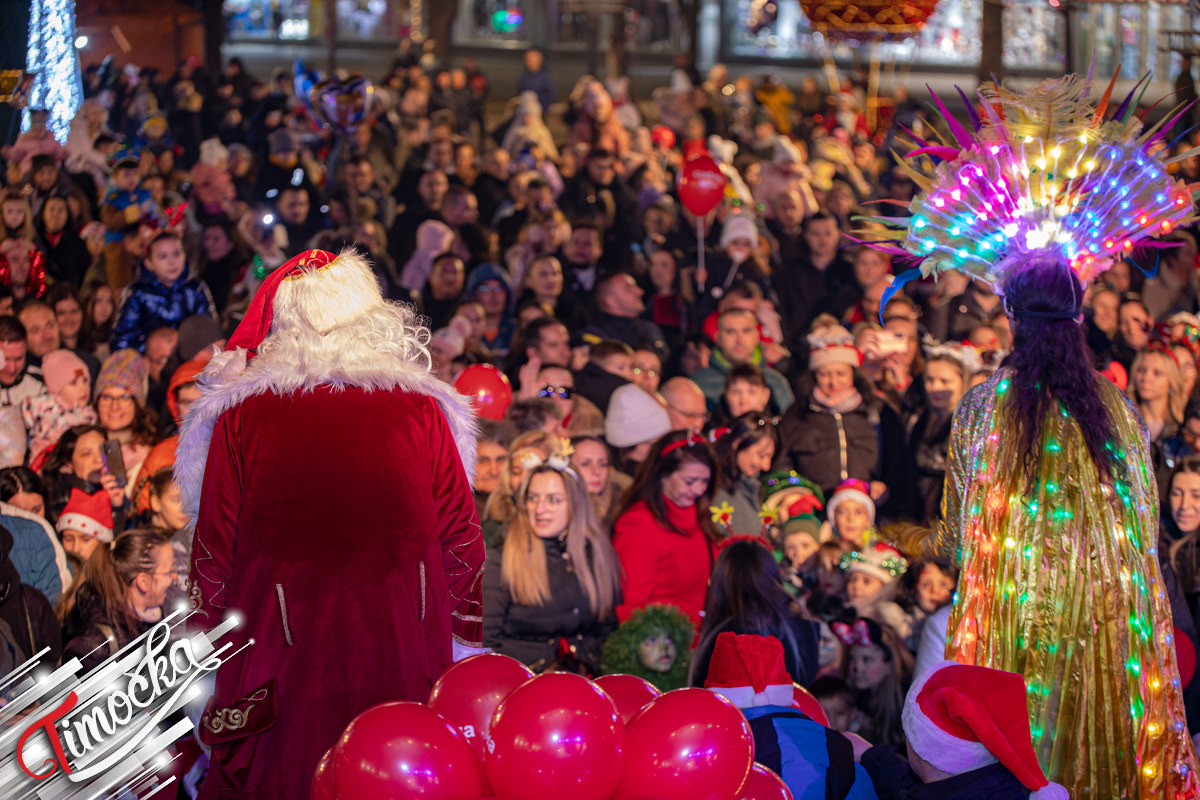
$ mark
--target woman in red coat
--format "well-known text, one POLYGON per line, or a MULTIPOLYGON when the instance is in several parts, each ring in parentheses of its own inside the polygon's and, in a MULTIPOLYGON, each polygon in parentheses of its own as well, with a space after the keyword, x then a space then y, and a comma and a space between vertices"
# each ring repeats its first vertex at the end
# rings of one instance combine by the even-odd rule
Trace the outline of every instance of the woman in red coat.
POLYGON ((485 552, 467 475, 473 474, 475 425, 468 401, 429 372, 429 357, 410 309, 384 302, 370 266, 349 250, 340 255, 308 250, 264 281, 238 330, 201 376, 202 392, 181 432, 175 473, 195 525, 189 588, 197 624, 212 627, 235 609, 244 620, 227 638, 239 652, 217 670, 214 693, 201 720, 201 739, 212 746, 212 763, 199 798, 308 798, 311 778, 322 754, 358 714, 383 701, 423 701, 437 677, 457 658, 481 650, 481 580, 485 552))
POLYGON ((677 605, 698 629, 706 597, 707 585, 713 562, 716 533, 709 510, 713 486, 719 483, 717 462, 708 442, 693 432, 678 431, 667 434, 656 442, 625 496, 623 507, 615 526, 614 543, 623 571, 622 591, 624 602, 617 607, 618 619, 623 622, 635 610, 652 603, 677 605))

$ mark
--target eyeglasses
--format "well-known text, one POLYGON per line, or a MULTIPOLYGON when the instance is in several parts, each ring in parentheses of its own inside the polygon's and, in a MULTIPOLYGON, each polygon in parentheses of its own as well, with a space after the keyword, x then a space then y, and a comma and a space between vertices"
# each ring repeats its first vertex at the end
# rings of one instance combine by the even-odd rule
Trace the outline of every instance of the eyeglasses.
POLYGON ((97 404, 125 404, 133 401, 133 396, 127 393, 118 395, 101 394, 97 399, 97 404))
POLYGON ((563 399, 570 399, 576 394, 576 390, 572 387, 562 386, 557 387, 546 384, 541 387, 538 393, 539 397, 551 398, 556 397, 563 399))
POLYGON ((170 570, 162 572, 157 571, 148 573, 149 574, 157 576, 160 575, 164 575, 172 577, 177 577, 180 571, 178 568, 175 568, 170 570))
POLYGON ((691 420, 699 420, 705 422, 709 420, 711 415, 709 411, 699 412, 691 412, 680 409, 674 405, 668 404, 668 409, 674 412, 681 417, 691 420))

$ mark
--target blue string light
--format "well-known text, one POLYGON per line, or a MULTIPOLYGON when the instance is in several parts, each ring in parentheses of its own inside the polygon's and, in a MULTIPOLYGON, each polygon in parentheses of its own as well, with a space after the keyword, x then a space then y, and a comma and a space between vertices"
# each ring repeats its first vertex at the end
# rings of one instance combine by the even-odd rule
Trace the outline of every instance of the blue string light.
POLYGON ((30 91, 29 104, 23 115, 23 131, 30 128, 30 109, 45 109, 49 111, 47 128, 61 144, 65 144, 71 122, 82 102, 82 87, 76 46, 75 0, 33 0, 30 13, 29 38, 26 59, 26 71, 35 75, 30 91))

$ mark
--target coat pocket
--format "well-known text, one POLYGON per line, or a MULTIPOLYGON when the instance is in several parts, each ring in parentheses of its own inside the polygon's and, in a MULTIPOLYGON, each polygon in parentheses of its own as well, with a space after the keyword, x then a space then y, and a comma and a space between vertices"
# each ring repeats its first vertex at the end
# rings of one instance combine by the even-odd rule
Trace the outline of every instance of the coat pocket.
POLYGON ((423 623, 425 621, 426 613, 427 589, 426 584, 426 566, 424 561, 420 561, 418 565, 419 589, 420 593, 419 610, 419 622, 423 623))
POLYGON ((276 583, 275 588, 281 615, 283 631, 287 646, 293 646, 294 642, 291 631, 284 588, 282 584, 276 583))

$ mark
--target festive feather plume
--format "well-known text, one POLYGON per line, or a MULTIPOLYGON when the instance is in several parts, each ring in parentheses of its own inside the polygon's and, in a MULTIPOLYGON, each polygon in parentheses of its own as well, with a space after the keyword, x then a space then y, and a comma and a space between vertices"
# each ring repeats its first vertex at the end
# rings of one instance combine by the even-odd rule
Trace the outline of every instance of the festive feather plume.
POLYGON ((888 296, 913 278, 955 268, 1000 288, 1008 267, 1035 255, 1071 264, 1084 282, 1109 266, 1115 257, 1131 253, 1141 241, 1168 233, 1193 219, 1191 189, 1167 174, 1163 136, 1190 107, 1182 104, 1147 131, 1134 111, 1144 77, 1109 115, 1114 81, 1100 94, 1088 76, 1068 75, 1018 93, 992 83, 979 90, 983 114, 970 113, 972 132, 955 120, 936 96, 935 103, 951 134, 943 146, 921 141, 914 153, 939 161, 899 159, 901 168, 914 179, 919 190, 909 206, 911 216, 903 227, 891 227, 876 245, 894 254, 896 245, 923 260, 920 269, 898 277, 888 296))

